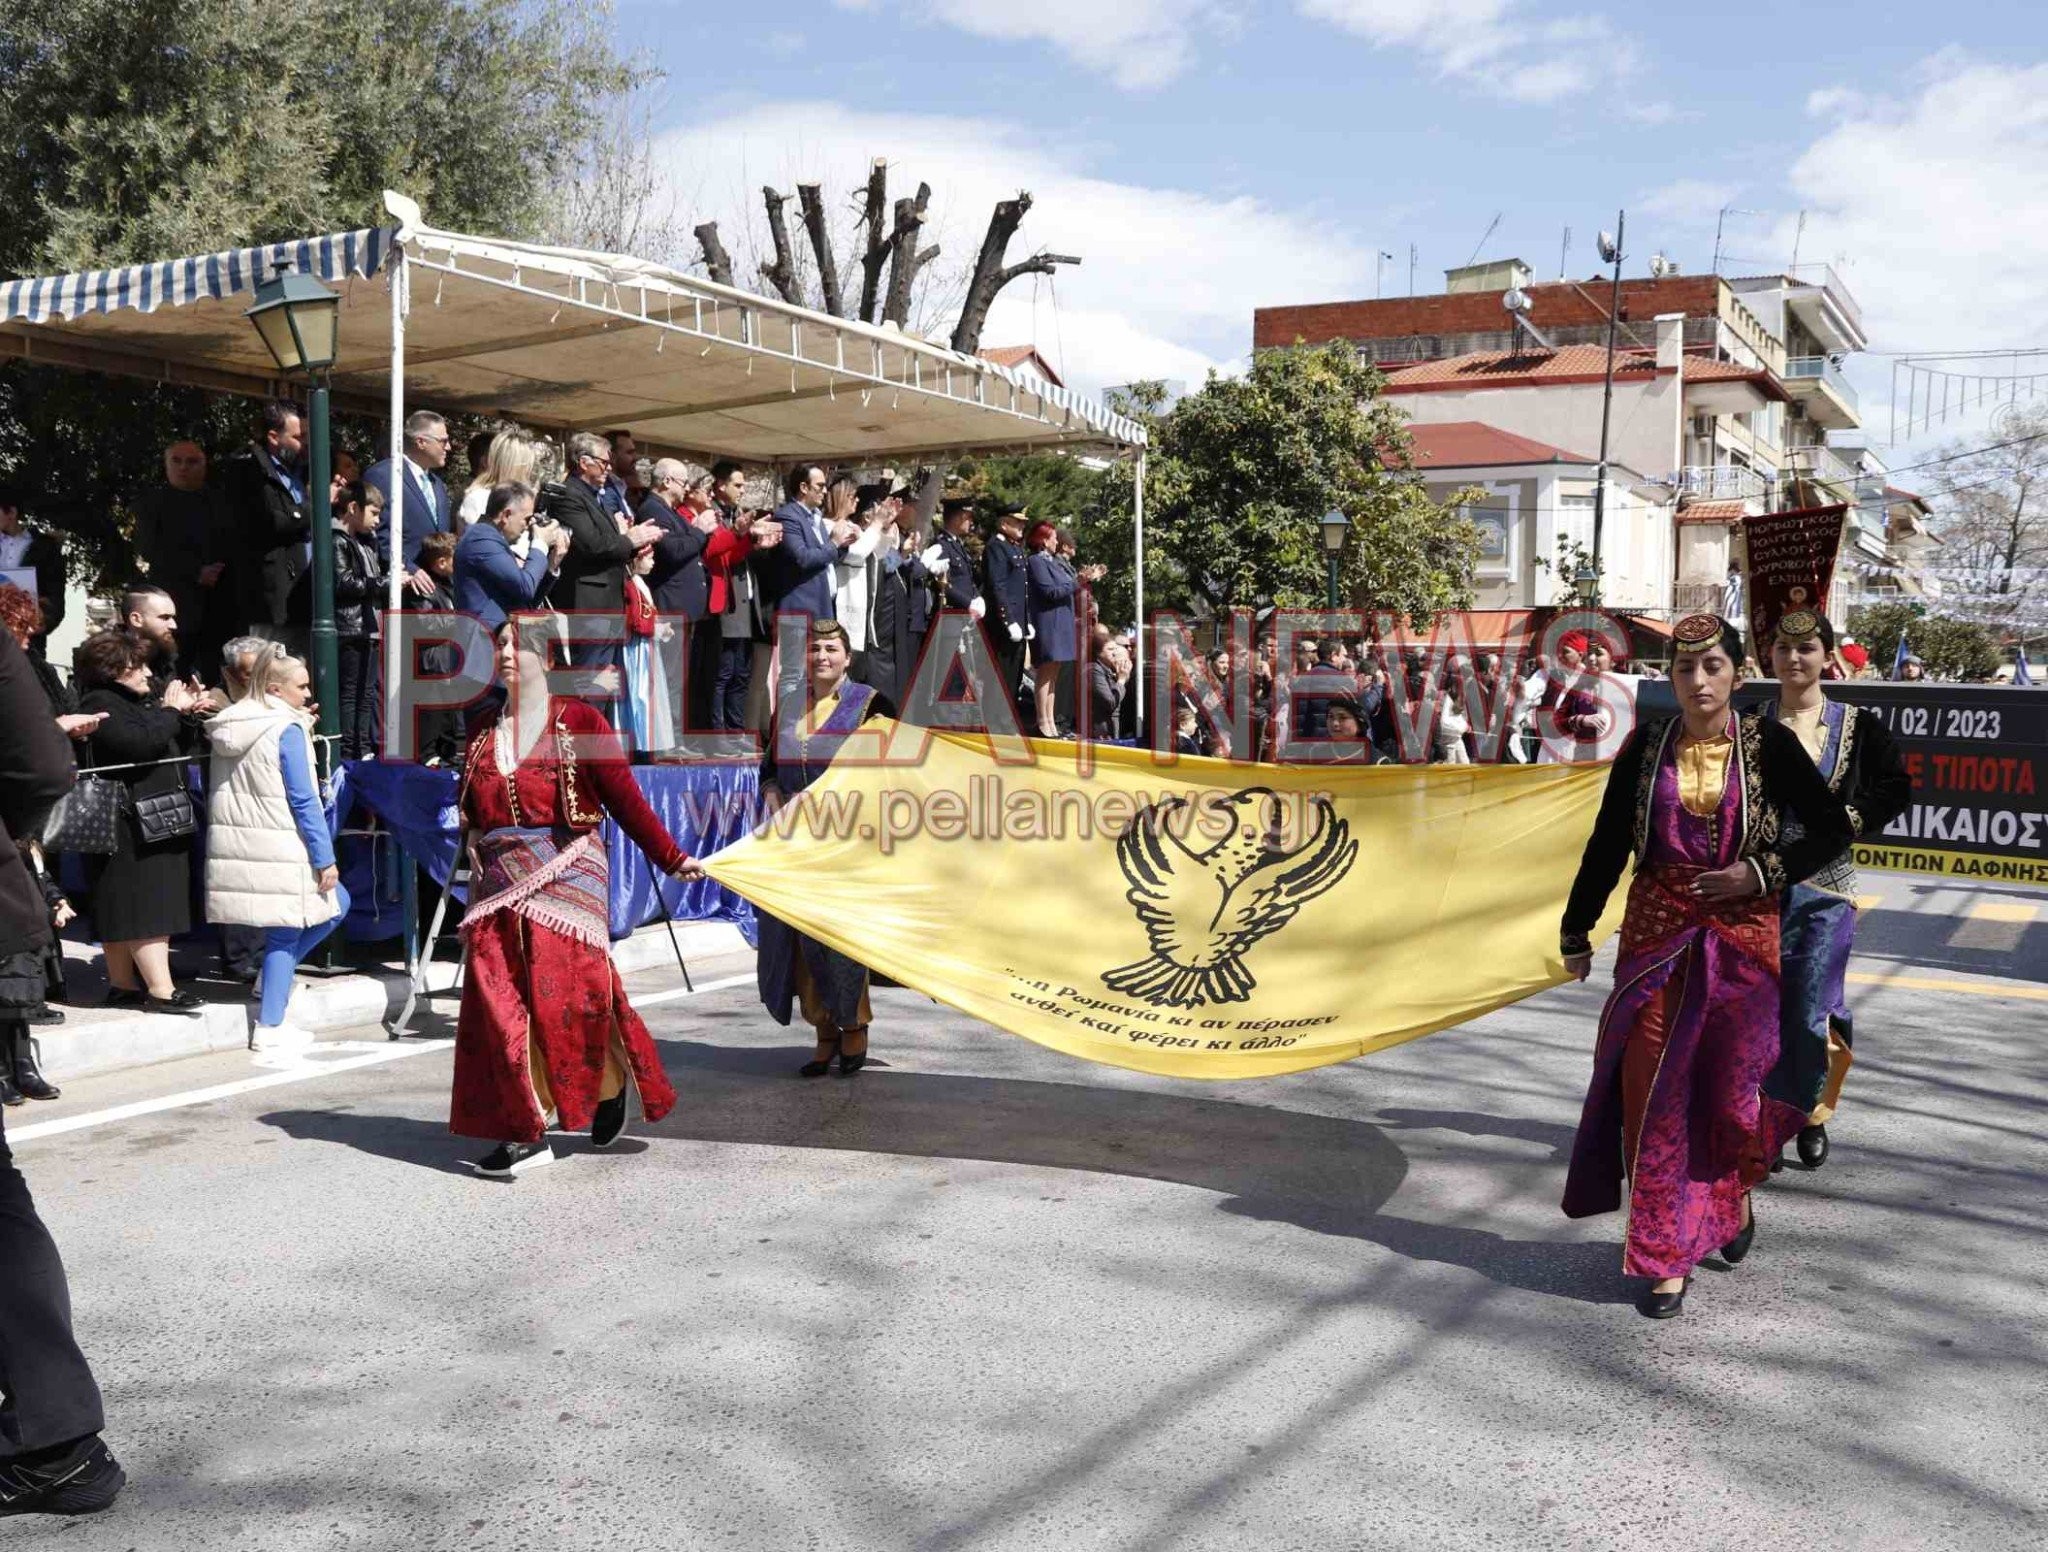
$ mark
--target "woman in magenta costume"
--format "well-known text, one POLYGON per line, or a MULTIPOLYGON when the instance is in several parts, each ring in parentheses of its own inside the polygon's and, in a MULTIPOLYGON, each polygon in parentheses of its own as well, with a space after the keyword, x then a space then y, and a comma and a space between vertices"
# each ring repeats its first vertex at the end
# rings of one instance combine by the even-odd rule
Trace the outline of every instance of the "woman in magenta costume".
POLYGON ((1561 948, 1567 970, 1581 980, 1591 971, 1591 933, 1632 854, 1637 862, 1621 929, 1614 988, 1601 1015, 1592 1078, 1574 1146, 1563 1201, 1567 1216, 1582 1217, 1627 1208, 1624 1274, 1653 1280, 1637 1307, 1653 1319, 1679 1315, 1693 1267, 1715 1252, 1731 1265, 1748 1255, 1756 1229, 1749 1193, 1805 1117, 1760 1091, 1780 1052, 1779 899, 1788 884, 1809 876, 1850 844, 1850 821, 1797 740, 1777 722, 1729 709, 1742 652, 1739 632, 1713 615, 1696 615, 1675 627, 1673 683, 1681 715, 1639 725, 1617 758, 1562 921, 1561 948), (1787 839, 1787 818, 1798 819, 1800 838, 1787 839))
POLYGON ((546 645, 558 635, 551 616, 519 615, 498 632, 498 666, 509 692, 505 708, 470 737, 460 805, 472 848, 471 894, 463 925, 468 965, 457 1027, 451 1130, 460 1135, 494 1140, 500 1145, 474 1166, 481 1174, 507 1178, 554 1160, 546 1133, 552 1117, 564 1131, 589 1130, 595 1146, 606 1147, 625 1130, 628 1085, 638 1088, 644 1118, 658 1121, 676 1101, 647 1028, 628 1003, 609 950, 607 853, 598 827, 609 813, 658 870, 686 878, 701 876, 642 797, 616 735, 599 712, 581 701, 551 698, 546 684, 546 645))

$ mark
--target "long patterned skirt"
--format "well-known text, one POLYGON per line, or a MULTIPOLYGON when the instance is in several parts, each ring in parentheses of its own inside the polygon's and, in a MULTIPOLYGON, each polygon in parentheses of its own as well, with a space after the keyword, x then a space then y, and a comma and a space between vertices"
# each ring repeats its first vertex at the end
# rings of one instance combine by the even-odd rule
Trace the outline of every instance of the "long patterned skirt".
POLYGON ((647 1028, 628 1002, 604 935, 605 852, 592 832, 558 853, 549 852, 545 832, 495 831, 485 837, 486 867, 463 927, 468 957, 457 1031, 451 1128, 456 1134, 499 1141, 533 1142, 545 1134, 551 1110, 564 1131, 587 1130, 597 1102, 617 1092, 630 1072, 647 1120, 660 1120, 677 1099, 647 1028), (505 867, 494 865, 488 848, 504 838, 505 867))
POLYGON ((1562 1203, 1572 1218, 1610 1212, 1627 1203, 1624 1273, 1658 1279, 1684 1275, 1740 1231, 1742 1195, 1767 1175, 1770 1161, 1805 1118, 1801 1112, 1764 1096, 1760 1089, 1779 1054, 1779 925, 1776 899, 1763 896, 1710 908, 1687 893, 1701 866, 1665 863, 1639 871, 1629 893, 1613 992, 1602 1013, 1593 1069, 1562 1203))

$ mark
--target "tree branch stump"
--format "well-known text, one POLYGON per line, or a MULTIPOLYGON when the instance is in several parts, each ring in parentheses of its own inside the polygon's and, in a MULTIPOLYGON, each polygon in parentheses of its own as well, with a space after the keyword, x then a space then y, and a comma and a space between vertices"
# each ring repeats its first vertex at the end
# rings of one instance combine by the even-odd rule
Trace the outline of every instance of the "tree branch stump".
POLYGON ((784 301, 794 305, 802 305, 802 297, 798 289, 793 250, 784 210, 788 197, 780 194, 771 187, 764 187, 762 191, 776 256, 772 263, 764 262, 761 266, 761 273, 775 288, 784 301))
POLYGON ((937 247, 920 252, 916 242, 925 221, 931 191, 929 183, 920 183, 915 198, 896 200, 894 208, 895 219, 891 242, 891 269, 883 320, 906 329, 912 296, 912 286, 918 271, 937 254, 937 247))
POLYGON ((824 311, 834 316, 845 316, 839 272, 830 237, 820 183, 798 184, 798 192, 803 218, 817 263, 824 311))
POLYGON ((875 158, 872 163, 864 197, 863 214, 866 244, 862 259, 863 279, 858 315, 861 322, 873 324, 876 320, 876 310, 881 297, 881 275, 892 248, 892 233, 885 224, 887 215, 887 159, 875 158))
POLYGON ((717 223, 713 221, 701 224, 694 229, 709 276, 716 283, 732 287, 734 281, 731 258, 722 242, 717 223))

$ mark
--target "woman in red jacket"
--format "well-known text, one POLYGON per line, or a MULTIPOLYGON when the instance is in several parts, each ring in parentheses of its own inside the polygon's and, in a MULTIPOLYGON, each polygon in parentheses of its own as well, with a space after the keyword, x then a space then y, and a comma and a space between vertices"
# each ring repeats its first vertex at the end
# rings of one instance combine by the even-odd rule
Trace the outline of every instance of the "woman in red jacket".
POLYGON ((676 1098, 644 1023, 630 1006, 609 951, 607 854, 598 828, 609 813, 656 866, 686 880, 702 877, 642 797, 615 733, 595 707, 549 696, 544 652, 559 635, 559 616, 514 615, 499 632, 498 667, 509 691, 505 709, 471 736, 461 799, 464 826, 473 839, 470 902, 462 925, 469 958, 457 1030, 451 1130, 499 1142, 475 1167, 481 1174, 507 1178, 554 1160, 546 1135, 551 1115, 564 1130, 589 1129, 595 1146, 608 1146, 625 1130, 628 1081, 638 1088, 645 1119, 659 1120, 676 1098))

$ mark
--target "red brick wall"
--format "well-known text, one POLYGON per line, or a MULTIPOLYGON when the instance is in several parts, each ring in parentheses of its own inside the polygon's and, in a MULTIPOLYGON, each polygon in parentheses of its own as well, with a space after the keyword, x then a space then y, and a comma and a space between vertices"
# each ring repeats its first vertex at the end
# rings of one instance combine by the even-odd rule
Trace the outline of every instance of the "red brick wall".
MULTIPOLYGON (((1254 347, 1287 346, 1299 340, 1316 345, 1339 339, 1358 340, 1482 332, 1507 328, 1500 291, 1260 308, 1254 312, 1254 347)), ((1642 323, 1664 312, 1711 317, 1718 311, 1718 278, 1707 275, 1628 280, 1622 282, 1622 317, 1642 323)), ((1537 283, 1526 288, 1532 303, 1531 319, 1537 326, 1603 323, 1608 293, 1606 281, 1581 282, 1586 297, 1568 283, 1537 283)))

